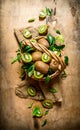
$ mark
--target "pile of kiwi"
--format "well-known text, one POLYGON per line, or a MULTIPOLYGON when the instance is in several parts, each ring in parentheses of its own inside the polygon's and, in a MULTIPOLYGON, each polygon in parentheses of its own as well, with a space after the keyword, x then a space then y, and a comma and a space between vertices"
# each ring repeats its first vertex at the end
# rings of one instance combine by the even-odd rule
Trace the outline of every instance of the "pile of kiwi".
POLYGON ((22 58, 23 63, 26 63, 26 65, 33 61, 34 65, 34 71, 32 77, 34 75, 35 78, 40 79, 44 77, 48 72, 50 67, 52 68, 55 69, 51 66, 50 66, 52 61, 51 62, 51 57, 49 56, 45 53, 39 52, 41 51, 36 50, 35 52, 29 53, 23 53, 21 56, 21 60, 22 58))
MULTIPOLYGON (((43 46, 48 49, 50 48, 50 43, 49 43, 47 38, 45 37, 48 31, 48 26, 46 25, 41 25, 40 27, 39 25, 38 32, 41 37, 37 38, 39 39, 31 38, 32 36, 31 32, 28 30, 27 29, 23 30, 23 36, 28 39, 29 39, 28 44, 27 43, 27 41, 25 46, 23 46, 21 53, 21 59, 23 64, 25 64, 26 68, 28 65, 28 69, 26 69, 26 72, 29 73, 28 76, 33 78, 36 79, 40 79, 45 78, 50 75, 54 73, 55 73, 55 71, 59 69, 60 65, 59 67, 59 63, 54 60, 51 56, 52 55, 48 55, 46 52, 42 51, 39 50, 34 47, 28 45, 31 45, 32 42, 35 45, 34 43, 42 45, 43 48, 43 46), (26 50, 28 51, 22 51, 26 48, 30 48, 28 49, 26 50), (43 34, 43 38, 42 36, 43 34)), ((57 51, 52 52, 54 53, 57 51)))

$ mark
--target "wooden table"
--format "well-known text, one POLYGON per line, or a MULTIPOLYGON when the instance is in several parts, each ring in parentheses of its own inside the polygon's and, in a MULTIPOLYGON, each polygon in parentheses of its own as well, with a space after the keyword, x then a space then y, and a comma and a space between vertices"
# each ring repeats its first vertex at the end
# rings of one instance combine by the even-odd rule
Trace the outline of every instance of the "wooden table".
MULTIPOLYGON (((28 25, 32 25, 35 24, 35 26, 44 23, 45 21, 42 22, 38 20, 38 15, 41 9, 47 6, 48 7, 53 8, 54 6, 54 1, 52 0, 13 0, 1 0, 0 3, 0 26, 1 24, 0 33, 1 36, 0 41, 1 39, 0 46, 0 58, 1 62, 0 67, 0 79, 1 83, 0 92, 0 109, 1 113, 0 118, 0 130, 65 130, 79 130, 80 128, 80 42, 79 44, 80 32, 80 16, 79 18, 80 10, 80 1, 78 0, 55 0, 56 2, 56 15, 58 19, 59 22, 63 25, 66 42, 65 54, 69 56, 69 65, 66 70, 67 74, 68 75, 66 79, 61 81, 61 88, 63 99, 63 101, 61 107, 57 106, 55 106, 50 110, 48 115, 45 117, 40 118, 42 119, 37 119, 37 127, 35 127, 31 109, 27 108, 31 100, 29 99, 22 99, 16 96, 15 93, 15 88, 20 81, 19 74, 19 63, 15 63, 13 66, 11 63, 11 59, 16 56, 16 55, 15 51, 18 49, 18 45, 16 40, 14 36, 14 28, 20 28, 28 25), (27 20, 32 17, 36 18, 35 23, 28 23, 27 20), (46 117, 48 122, 46 126, 42 127, 41 126, 41 125, 46 117)), ((36 105, 39 102, 35 102, 36 105)))

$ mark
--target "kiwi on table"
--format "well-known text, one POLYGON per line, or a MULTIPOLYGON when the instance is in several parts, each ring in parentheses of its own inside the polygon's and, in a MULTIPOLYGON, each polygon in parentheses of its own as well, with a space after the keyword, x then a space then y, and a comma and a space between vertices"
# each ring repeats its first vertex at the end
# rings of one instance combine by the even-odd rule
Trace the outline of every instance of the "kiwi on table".
POLYGON ((31 32, 27 29, 26 29, 24 30, 23 31, 23 36, 28 39, 29 38, 33 37, 32 36, 31 32))
POLYGON ((35 43, 37 42, 37 40, 33 38, 30 40, 30 42, 35 43))
POLYGON ((47 48, 49 48, 49 44, 47 40, 44 38, 40 38, 38 41, 39 44, 43 45, 47 48))
POLYGON ((57 63, 53 58, 50 63, 50 68, 53 69, 54 72, 58 69, 59 63, 57 63))
POLYGON ((39 15, 39 19, 42 20, 46 18, 46 10, 41 10, 39 15))
POLYGON ((48 108, 46 109, 51 109, 53 107, 53 103, 52 100, 46 99, 42 102, 43 107, 48 108))
POLYGON ((49 69, 49 65, 45 63, 42 61, 36 61, 34 65, 35 65, 35 69, 38 71, 43 74, 47 74, 47 73, 49 69))
POLYGON ((32 55, 29 53, 23 53, 21 56, 23 62, 28 63, 32 61, 32 55))
POLYGON ((48 63, 50 62, 51 58, 50 56, 45 53, 43 53, 42 56, 42 58, 41 58, 43 62, 48 63))
POLYGON ((36 51, 32 53, 32 60, 35 61, 41 60, 42 53, 40 51, 36 51))
POLYGON ((35 88, 33 86, 29 86, 27 89, 27 93, 31 96, 33 97, 36 96, 36 92, 37 93, 35 88))
POLYGON ((38 27, 38 33, 41 35, 46 35, 48 31, 48 26, 46 25, 42 25, 38 27))
POLYGON ((42 74, 38 71, 34 70, 34 76, 36 79, 40 79, 43 78, 44 74, 42 74))

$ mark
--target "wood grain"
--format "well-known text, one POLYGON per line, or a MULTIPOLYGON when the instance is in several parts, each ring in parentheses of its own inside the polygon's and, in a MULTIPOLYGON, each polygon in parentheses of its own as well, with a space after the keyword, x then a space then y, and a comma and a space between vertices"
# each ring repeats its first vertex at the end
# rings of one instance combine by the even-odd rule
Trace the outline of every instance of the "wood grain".
MULTIPOLYGON (((56 14, 58 21, 63 26, 64 30, 64 35, 66 40, 65 45, 66 43, 65 54, 69 56, 69 65, 66 70, 68 75, 66 79, 61 81, 60 84, 61 89, 63 98, 62 106, 61 107, 57 106, 55 106, 50 110, 48 115, 47 116, 37 120, 37 128, 34 127, 34 121, 32 117, 32 113, 31 109, 28 109, 28 105, 33 100, 27 99, 22 99, 18 98, 15 94, 15 88, 20 81, 19 75, 19 71, 20 67, 19 63, 15 63, 14 65, 11 65, 11 59, 16 56, 16 52, 14 52, 18 49, 18 45, 16 40, 14 36, 14 28, 21 28, 21 27, 35 24, 35 26, 41 24, 45 22, 45 20, 41 22, 42 21, 38 22, 38 15, 41 9, 47 6, 51 8, 54 8, 54 1, 52 0, 13 0, 0 0, 0 22, 1 20, 0 27, 0 41, 1 39, 0 46, 0 62, 1 60, 0 67, 0 79, 1 83, 0 92, 0 130, 33 130, 37 129, 42 130, 73 130, 79 130, 80 128, 80 82, 79 84, 80 76, 80 38, 80 32, 79 34, 80 28, 80 1, 78 0, 56 0, 56 14), (35 23, 27 23, 27 19, 34 17, 36 18, 36 19, 35 23), (40 127, 46 117, 48 121, 48 122, 46 126, 44 127, 40 127)), ((38 101, 34 103, 37 104, 41 105, 38 101)))

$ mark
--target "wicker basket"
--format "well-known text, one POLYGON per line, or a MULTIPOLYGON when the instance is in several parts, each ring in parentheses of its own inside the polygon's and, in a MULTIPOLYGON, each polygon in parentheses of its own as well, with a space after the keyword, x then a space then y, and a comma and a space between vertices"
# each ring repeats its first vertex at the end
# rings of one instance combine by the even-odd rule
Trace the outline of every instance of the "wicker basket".
MULTIPOLYGON (((36 43, 30 42, 30 40, 25 38, 22 33, 23 30, 26 29, 30 29, 28 30, 32 31, 32 35, 34 39, 38 40, 43 37, 46 38, 46 36, 39 36, 37 32, 38 32, 36 28, 30 27, 26 27, 28 28, 24 28, 17 30, 19 29, 15 29, 14 32, 16 37, 19 43, 20 42, 22 41, 23 46, 24 45, 28 45, 35 49, 40 50, 38 51, 45 52, 47 54, 53 59, 57 62, 58 62, 59 66, 57 70, 52 74, 50 76, 51 80, 52 79, 60 75, 60 73, 64 70, 66 66, 63 60, 63 59, 62 55, 61 57, 56 56, 53 52, 49 50, 44 46, 40 44, 37 42, 36 43)), ((36 80, 43 81, 45 80, 45 77, 44 77, 40 79, 38 79, 33 76, 30 77, 36 80)))

